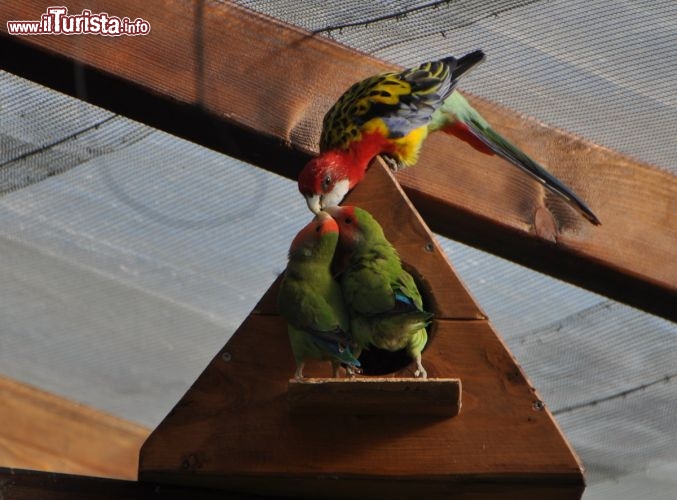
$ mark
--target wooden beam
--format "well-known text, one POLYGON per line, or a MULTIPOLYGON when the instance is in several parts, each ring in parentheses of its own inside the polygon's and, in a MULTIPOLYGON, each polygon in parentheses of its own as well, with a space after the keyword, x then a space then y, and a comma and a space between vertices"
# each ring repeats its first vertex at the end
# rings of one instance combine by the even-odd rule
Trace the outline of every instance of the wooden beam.
MULTIPOLYGON (((73 94, 131 117, 292 178, 316 147, 322 115, 351 82, 393 66, 230 3, 170 1, 161 4, 112 0, 105 4, 108 14, 149 20, 153 29, 148 36, 125 37, 83 36, 8 36, 2 23, 2 68, 73 94)), ((430 137, 418 166, 399 175, 400 181, 421 213, 435 231, 667 318, 676 319, 677 279, 677 180, 674 176, 472 96, 470 101, 507 137, 547 164, 554 173, 577 191, 602 220, 602 227, 593 227, 545 196, 540 186, 501 160, 484 156, 448 137, 430 137)), ((51 3, 44 0, 0 3, 0 19, 39 19, 51 3)), ((69 2, 71 14, 91 7, 85 0, 69 2)))
POLYGON ((0 465, 12 467, 125 479, 136 479, 139 451, 150 430, 135 424, 10 379, 0 377, 0 432, 0 465))

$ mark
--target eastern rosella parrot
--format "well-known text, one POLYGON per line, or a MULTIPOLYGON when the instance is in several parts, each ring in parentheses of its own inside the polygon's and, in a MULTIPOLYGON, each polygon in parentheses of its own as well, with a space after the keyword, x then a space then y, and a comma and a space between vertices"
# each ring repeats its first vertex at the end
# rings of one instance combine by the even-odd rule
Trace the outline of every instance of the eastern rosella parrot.
POLYGON ((460 78, 484 59, 484 54, 480 49, 458 58, 451 56, 397 73, 393 72, 378 74, 354 84, 341 96, 324 117, 320 143, 320 154, 305 165, 299 176, 298 185, 311 211, 315 213, 326 207, 338 205, 349 191, 361 181, 372 159, 380 154, 396 169, 416 165, 422 144, 430 132, 440 130, 463 140, 479 151, 490 155, 497 154, 540 181, 546 188, 560 196, 592 223, 600 224, 598 218, 574 192, 536 162, 496 132, 455 88, 460 78))
POLYGON ((302 379, 305 362, 309 359, 327 360, 331 362, 333 369, 333 376, 337 378, 340 364, 347 365, 349 373, 360 364, 351 351, 351 341, 349 335, 349 317, 343 302, 341 288, 332 275, 330 268, 339 237, 338 225, 330 215, 321 211, 317 216, 296 235, 290 247, 288 264, 278 293, 278 309, 288 323, 288 333, 296 364, 295 379, 302 379))
POLYGON ((344 301, 350 313, 352 338, 356 345, 355 352, 359 354, 361 350, 373 346, 390 351, 405 349, 418 365, 414 376, 426 378, 427 374, 421 363, 421 353, 427 342, 426 328, 433 315, 423 310, 422 298, 413 278, 402 266, 398 253, 386 238, 380 225, 367 211, 352 206, 326 208, 338 223, 340 232, 339 241, 340 250, 347 256, 347 262, 340 278, 344 301))

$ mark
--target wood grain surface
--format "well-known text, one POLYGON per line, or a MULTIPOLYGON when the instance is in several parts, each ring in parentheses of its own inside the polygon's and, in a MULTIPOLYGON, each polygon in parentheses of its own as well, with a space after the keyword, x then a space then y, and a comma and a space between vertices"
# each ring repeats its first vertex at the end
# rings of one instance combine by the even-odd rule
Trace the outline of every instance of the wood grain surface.
POLYGON ((150 432, 146 428, 13 380, 0 377, 0 466, 125 479, 136 479, 139 448, 150 432))
POLYGON ((441 416, 452 417, 459 413, 461 406, 461 383, 459 379, 443 378, 430 378, 368 377, 356 376, 351 378, 317 378, 300 380, 290 379, 287 391, 287 400, 290 412, 296 415, 315 415, 321 417, 336 415, 378 415, 387 417, 405 415, 441 416))

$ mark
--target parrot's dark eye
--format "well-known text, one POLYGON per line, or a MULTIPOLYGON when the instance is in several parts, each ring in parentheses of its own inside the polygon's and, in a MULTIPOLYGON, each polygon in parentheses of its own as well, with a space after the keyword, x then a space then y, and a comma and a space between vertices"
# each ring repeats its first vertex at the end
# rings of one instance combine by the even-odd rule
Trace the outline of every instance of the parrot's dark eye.
POLYGON ((315 230, 316 232, 320 232, 321 228, 321 226, 317 226, 315 230))
POLYGON ((322 189, 326 191, 328 189, 332 182, 332 179, 330 175, 326 175, 328 176, 325 176, 322 182, 322 189))
POLYGON ((351 224, 352 223, 352 219, 349 217, 348 217, 343 221, 347 224, 351 224))

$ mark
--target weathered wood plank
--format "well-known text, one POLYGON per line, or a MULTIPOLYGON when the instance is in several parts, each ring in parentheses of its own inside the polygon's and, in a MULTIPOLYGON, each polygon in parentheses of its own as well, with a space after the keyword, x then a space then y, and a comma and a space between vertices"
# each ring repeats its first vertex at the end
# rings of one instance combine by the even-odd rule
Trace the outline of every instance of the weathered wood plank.
MULTIPOLYGON (((62 36, 2 37, 3 51, 2 66, 182 136, 293 178, 309 153, 315 151, 322 114, 351 82, 390 67, 375 59, 227 3, 168 1, 159 6, 151 2, 133 4, 125 0, 112 0, 106 4, 108 14, 144 18, 152 24, 151 35, 138 37, 62 36), (42 56, 34 49, 47 50, 52 56, 42 56), (84 65, 73 71, 69 61, 84 65)), ((602 227, 593 227, 555 203, 554 220, 561 230, 556 243, 548 242, 551 204, 540 186, 500 160, 487 157, 448 137, 431 137, 418 167, 399 174, 402 184, 433 230, 674 320, 677 314, 673 305, 677 295, 677 205, 677 181, 676 177, 474 97, 470 100, 505 135, 546 164, 585 199, 602 220, 602 227)), ((32 0, 23 2, 5 2, 0 5, 1 19, 39 19, 50 2, 32 0)), ((68 5, 72 13, 92 6, 83 0, 75 0, 68 5)))
POLYGON ((441 379, 362 377, 353 378, 318 378, 299 380, 291 379, 288 386, 287 399, 290 411, 296 415, 315 415, 323 417, 335 415, 372 415, 391 416, 406 415, 441 416, 452 417, 459 413, 461 406, 461 380, 446 378, 441 379))
POLYGON ((12 467, 125 479, 135 479, 137 475, 138 454, 141 445, 150 432, 148 429, 16 381, 0 377, 0 428, 0 465, 12 467))

